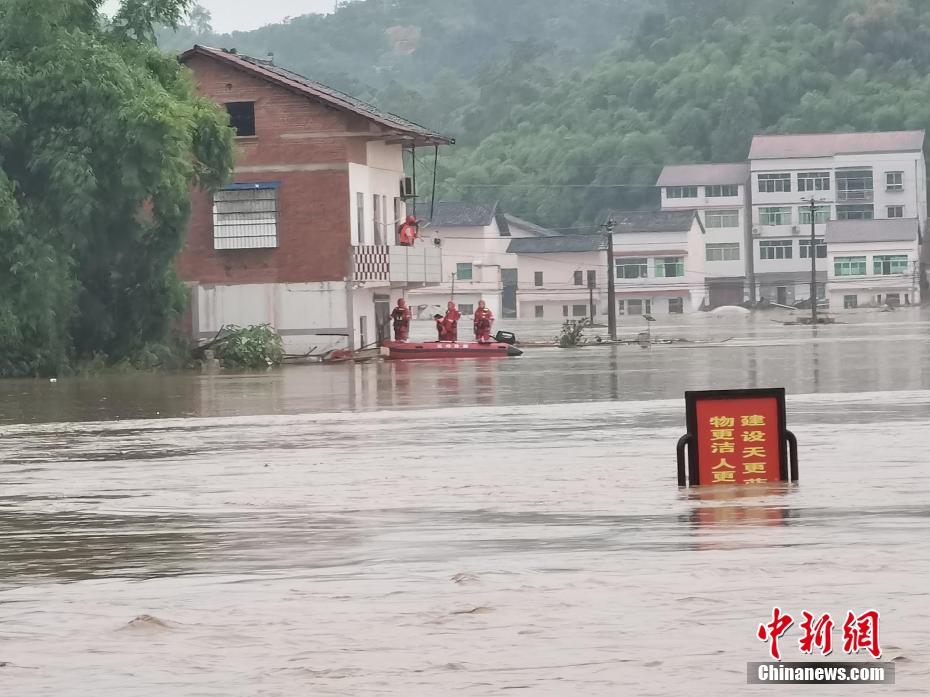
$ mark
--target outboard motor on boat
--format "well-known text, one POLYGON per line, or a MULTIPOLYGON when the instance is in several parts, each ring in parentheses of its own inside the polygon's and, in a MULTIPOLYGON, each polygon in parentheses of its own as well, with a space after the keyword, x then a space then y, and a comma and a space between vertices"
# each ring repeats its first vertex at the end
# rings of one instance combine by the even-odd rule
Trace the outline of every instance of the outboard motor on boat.
POLYGON ((497 343, 503 343, 513 345, 516 343, 516 338, 514 333, 502 331, 498 331, 494 338, 497 343))

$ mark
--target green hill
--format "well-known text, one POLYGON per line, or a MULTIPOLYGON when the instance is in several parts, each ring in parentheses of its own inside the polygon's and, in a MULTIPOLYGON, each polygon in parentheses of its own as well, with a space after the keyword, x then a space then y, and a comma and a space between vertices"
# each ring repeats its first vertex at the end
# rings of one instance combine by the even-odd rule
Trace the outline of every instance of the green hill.
POLYGON ((670 0, 650 2, 590 0, 559 4, 548 0, 396 0, 392 2, 361 0, 327 17, 309 17, 243 34, 209 39, 260 55, 272 51, 278 63, 373 100, 381 106, 449 133, 460 142, 441 157, 439 196, 446 198, 500 198, 509 211, 549 226, 571 228, 590 225, 606 207, 652 205, 655 193, 649 188, 664 163, 744 159, 753 133, 924 128, 930 125, 930 3, 919 0, 833 0, 813 3, 794 0, 670 0))

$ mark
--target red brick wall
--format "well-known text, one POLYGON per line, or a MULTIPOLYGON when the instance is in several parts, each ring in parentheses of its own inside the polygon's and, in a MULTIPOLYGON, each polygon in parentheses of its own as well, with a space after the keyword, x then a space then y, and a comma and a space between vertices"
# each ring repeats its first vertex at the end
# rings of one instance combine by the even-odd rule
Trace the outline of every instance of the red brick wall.
POLYGON ((261 167, 263 171, 237 171, 233 180, 240 183, 278 181, 278 249, 243 250, 213 250, 212 200, 201 191, 192 192, 193 210, 187 242, 177 264, 181 279, 206 283, 250 283, 339 281, 347 275, 350 250, 350 200, 347 161, 358 161, 358 148, 343 134, 368 128, 356 119, 205 56, 195 55, 188 62, 202 95, 217 102, 255 101, 256 137, 237 139, 237 168, 261 167), (300 139, 281 138, 286 134, 310 134, 325 136, 300 139))

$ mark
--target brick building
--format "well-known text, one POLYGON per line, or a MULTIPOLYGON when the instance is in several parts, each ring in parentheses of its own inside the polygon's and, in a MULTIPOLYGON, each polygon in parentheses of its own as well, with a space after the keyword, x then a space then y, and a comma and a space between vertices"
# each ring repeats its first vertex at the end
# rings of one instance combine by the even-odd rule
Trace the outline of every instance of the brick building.
POLYGON ((269 323, 282 333, 288 352, 303 353, 311 347, 368 346, 383 338, 391 305, 409 289, 441 282, 441 249, 422 240, 412 247, 397 246, 397 229, 406 215, 406 201, 416 184, 404 176, 404 151, 449 144, 452 140, 272 64, 225 50, 196 46, 179 57, 192 70, 200 94, 226 107, 237 136, 234 181, 214 195, 195 190, 189 236, 178 262, 179 275, 191 288, 193 334, 200 338, 212 337, 223 325, 269 323))

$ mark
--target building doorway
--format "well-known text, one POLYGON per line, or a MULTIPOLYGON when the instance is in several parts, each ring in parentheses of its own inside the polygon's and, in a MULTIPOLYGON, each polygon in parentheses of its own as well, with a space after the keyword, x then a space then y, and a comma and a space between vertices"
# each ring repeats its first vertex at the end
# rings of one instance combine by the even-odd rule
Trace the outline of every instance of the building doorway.
POLYGON ((502 318, 517 318, 517 298, 518 278, 517 269, 513 268, 501 268, 502 294, 502 306, 501 310, 502 318))
MULTIPOLYGON (((391 321, 390 316, 391 310, 390 297, 382 295, 375 295, 374 299, 376 334, 377 345, 380 346, 386 341, 391 340, 391 321)), ((362 346, 365 346, 364 339, 362 346)))
POLYGON ((788 298, 787 287, 783 286, 777 286, 776 289, 776 303, 783 305, 788 305, 788 298))

